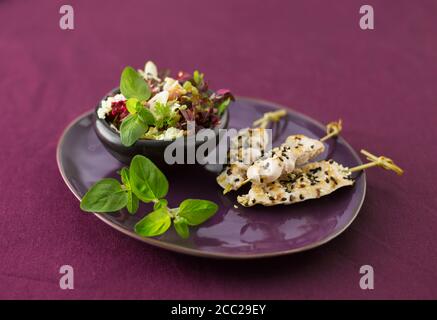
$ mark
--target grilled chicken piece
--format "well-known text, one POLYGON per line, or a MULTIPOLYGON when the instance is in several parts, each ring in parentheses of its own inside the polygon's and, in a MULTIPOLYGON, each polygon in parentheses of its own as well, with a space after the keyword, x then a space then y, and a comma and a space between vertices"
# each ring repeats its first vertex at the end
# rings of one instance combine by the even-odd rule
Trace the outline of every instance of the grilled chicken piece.
POLYGON ((248 167, 256 160, 263 156, 269 143, 269 136, 267 130, 263 128, 245 128, 240 130, 236 136, 232 138, 230 142, 229 163, 230 163, 221 174, 217 177, 217 181, 220 186, 226 190, 236 190, 241 187, 241 186, 246 179, 246 172, 248 167))
POLYGON ((295 167, 303 165, 320 154, 324 151, 324 144, 318 140, 312 139, 303 135, 292 135, 287 138, 285 143, 278 147, 271 150, 267 154, 256 161, 247 169, 247 178, 256 183, 268 183, 277 180, 280 176, 293 171, 295 167))
POLYGON ((268 183, 254 183, 251 188, 248 194, 237 197, 237 201, 244 206, 248 207, 257 204, 268 206, 283 204, 287 205, 294 203, 317 198, 327 195, 342 187, 352 185, 354 182, 351 176, 351 171, 347 168, 331 160, 325 161, 310 163, 300 168, 297 168, 292 172, 282 176, 278 180, 268 183))

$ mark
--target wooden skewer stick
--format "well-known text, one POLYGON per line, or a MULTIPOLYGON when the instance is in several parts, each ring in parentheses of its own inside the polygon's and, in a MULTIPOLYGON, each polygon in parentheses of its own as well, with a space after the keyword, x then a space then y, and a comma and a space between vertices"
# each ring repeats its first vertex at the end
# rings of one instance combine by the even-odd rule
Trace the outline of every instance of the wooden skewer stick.
POLYGON ((326 127, 327 129, 327 134, 319 140, 322 142, 323 142, 335 136, 338 136, 339 134, 342 130, 342 121, 340 118, 336 123, 336 121, 328 123, 326 127))
POLYGON ((384 156, 380 156, 378 157, 363 149, 362 148, 361 153, 364 154, 367 158, 367 160, 371 161, 371 162, 351 168, 350 171, 353 172, 364 170, 372 167, 377 166, 381 167, 387 170, 391 170, 395 172, 396 174, 401 175, 404 173, 403 169, 402 169, 398 166, 394 164, 393 160, 384 156))
POLYGON ((286 109, 281 109, 279 110, 265 113, 262 118, 259 119, 253 122, 253 127, 255 127, 266 128, 269 124, 271 122, 277 122, 288 113, 286 109))
MULTIPOLYGON (((362 148, 361 152, 370 162, 349 169, 350 172, 355 172, 367 169, 373 167, 378 166, 388 170, 394 171, 397 175, 402 175, 405 171, 395 164, 393 160, 384 156, 376 156, 367 151, 362 148)), ((247 179, 241 184, 243 185, 249 182, 251 180, 247 179)), ((225 194, 232 189, 228 188, 222 193, 225 194)))

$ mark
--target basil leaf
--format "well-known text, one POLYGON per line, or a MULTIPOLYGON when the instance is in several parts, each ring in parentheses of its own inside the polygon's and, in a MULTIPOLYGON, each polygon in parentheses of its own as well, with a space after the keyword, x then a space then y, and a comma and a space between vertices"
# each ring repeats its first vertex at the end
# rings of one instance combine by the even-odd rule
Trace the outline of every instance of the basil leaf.
POLYGON ((122 182, 128 190, 130 189, 130 185, 129 170, 127 167, 123 167, 120 171, 120 173, 119 173, 121 177, 122 182))
POLYGON ((132 190, 138 198, 145 202, 149 202, 155 200, 165 197, 168 191, 168 182, 165 176, 155 164, 147 158, 137 154, 132 160, 130 166, 130 178, 132 190))
POLYGON ((148 125, 154 125, 155 123, 155 118, 152 112, 148 109, 141 105, 141 102, 140 104, 140 108, 138 108, 136 109, 139 117, 141 120, 142 121, 148 125))
POLYGON ((127 194, 125 190, 123 190, 121 184, 116 180, 111 178, 107 178, 99 181, 92 186, 85 195, 81 201, 80 207, 83 211, 92 212, 112 212, 117 211, 121 209, 126 206, 127 202, 127 194))
POLYGON ((136 114, 137 112, 137 105, 139 102, 139 100, 135 98, 131 98, 126 101, 126 107, 130 114, 136 114))
POLYGON ((128 100, 127 99, 126 106, 130 114, 137 114, 139 118, 139 120, 148 125, 154 125, 155 123, 155 118, 153 114, 149 109, 145 108, 141 102, 137 99, 136 98, 132 98, 128 100))
POLYGON ((160 199, 159 201, 154 204, 154 210, 156 210, 160 208, 166 208, 168 205, 168 201, 165 199, 160 199))
POLYGON ((137 211, 139 207, 139 200, 137 196, 130 190, 127 193, 127 206, 126 204, 127 209, 130 214, 135 214, 137 211))
POLYGON ((120 173, 122 181, 126 188, 127 192, 127 204, 126 206, 129 213, 134 214, 137 212, 139 205, 139 200, 137 196, 132 192, 131 187, 129 173, 129 169, 125 167, 123 168, 122 168, 120 173))
POLYGON ((167 212, 166 208, 161 208, 150 213, 138 222, 135 226, 135 232, 140 235, 146 237, 151 237, 160 235, 167 231, 171 224, 171 219, 167 212))
POLYGON ((120 90, 123 95, 128 99, 135 98, 141 101, 146 101, 151 97, 151 92, 149 86, 145 81, 138 73, 138 72, 131 67, 126 67, 123 71, 121 76, 120 85, 120 90))
POLYGON ((184 239, 188 238, 189 236, 189 230, 187 222, 185 218, 179 217, 174 220, 174 226, 177 233, 184 239))
POLYGON ((222 102, 218 107, 218 109, 217 107, 218 113, 219 115, 223 114, 223 113, 228 107, 230 103, 231 99, 232 98, 228 98, 222 102))
POLYGON ((187 199, 180 204, 178 212, 179 216, 185 218, 188 224, 193 226, 201 224, 207 220, 217 212, 218 208, 217 204, 213 202, 207 200, 187 199))
POLYGON ((141 120, 137 114, 132 114, 123 119, 120 127, 120 131, 121 141, 123 145, 128 146, 132 145, 141 137, 146 133, 148 129, 148 125, 141 120))

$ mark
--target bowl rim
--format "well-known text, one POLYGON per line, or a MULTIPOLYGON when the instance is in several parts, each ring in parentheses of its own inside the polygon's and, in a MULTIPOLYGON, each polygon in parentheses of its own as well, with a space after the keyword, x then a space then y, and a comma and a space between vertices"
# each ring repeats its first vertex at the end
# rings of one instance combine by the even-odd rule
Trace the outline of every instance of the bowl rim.
MULTIPOLYGON (((117 131, 104 119, 98 118, 97 111, 100 107, 101 102, 109 97, 121 92, 118 86, 108 92, 99 102, 94 109, 94 115, 95 123, 99 122, 103 125, 107 132, 113 137, 121 144, 121 140, 120 133, 117 131)), ((187 136, 184 135, 183 137, 179 137, 175 139, 169 140, 145 139, 140 139, 135 142, 132 146, 126 148, 130 148, 136 145, 149 145, 151 144, 165 146, 170 144, 180 139, 187 139, 187 136)), ((220 129, 226 129, 228 125, 229 121, 229 112, 227 108, 221 116, 219 125, 218 125, 213 128, 207 128, 213 130, 215 136, 217 136, 220 129)), ((204 142, 202 141, 197 141, 196 139, 196 144, 204 142)), ((196 135, 197 133, 200 131, 196 131, 196 135)))

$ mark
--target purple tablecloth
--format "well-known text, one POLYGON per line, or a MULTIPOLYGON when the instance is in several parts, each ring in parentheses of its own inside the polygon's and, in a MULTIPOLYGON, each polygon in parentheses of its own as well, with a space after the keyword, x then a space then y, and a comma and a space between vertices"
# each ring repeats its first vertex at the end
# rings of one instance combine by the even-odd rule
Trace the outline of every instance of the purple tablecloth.
POLYGON ((61 1, 6 1, 0 1, 0 86, 2 94, 0 124, 2 134, 0 160, 0 298, 257 298, 261 299, 354 298, 437 298, 437 252, 436 153, 437 115, 437 2, 433 0, 413 1, 366 1, 375 9, 375 30, 366 32, 359 28, 359 9, 364 1, 71 1, 75 15, 75 31, 63 31, 59 27, 61 1), (148 58, 173 70, 198 68, 207 74, 213 88, 228 87, 238 95, 258 97, 286 105, 324 122, 341 117, 345 121, 344 136, 357 150, 363 148, 392 158, 407 171, 402 177, 380 169, 369 170, 366 201, 357 219, 345 233, 326 245, 308 252, 269 260, 239 262, 210 260, 185 256, 161 250, 132 239, 112 229, 94 217, 80 211, 78 202, 65 185, 57 169, 55 151, 58 139, 66 125, 77 116, 93 107, 106 92, 117 85, 122 68, 127 64, 140 67, 148 58), (68 264, 74 267, 74 290, 59 289, 59 266, 68 264), (375 290, 361 290, 359 284, 361 265, 372 265, 375 273, 375 290))

